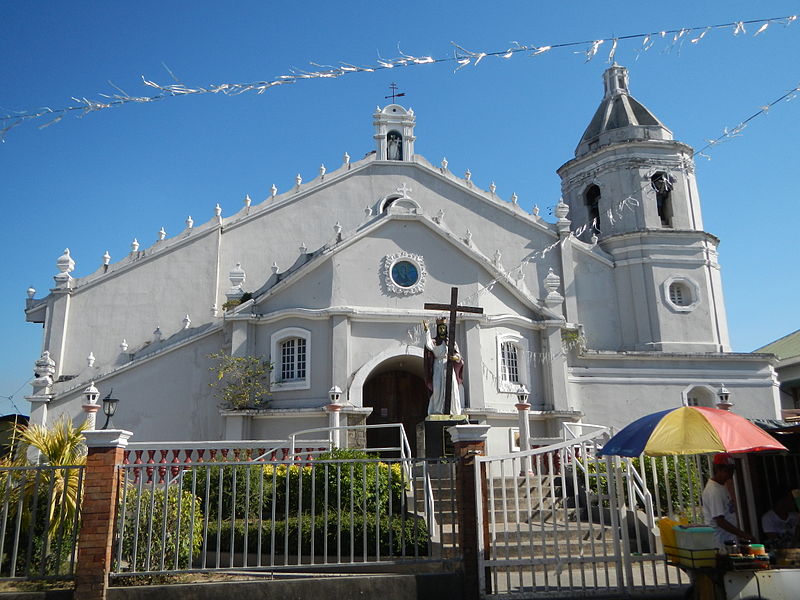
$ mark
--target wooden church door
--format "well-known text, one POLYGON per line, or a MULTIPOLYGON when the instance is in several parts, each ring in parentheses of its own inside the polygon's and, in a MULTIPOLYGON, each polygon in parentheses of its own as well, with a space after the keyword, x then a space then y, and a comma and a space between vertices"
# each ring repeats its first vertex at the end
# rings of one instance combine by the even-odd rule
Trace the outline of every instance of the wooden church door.
MULTIPOLYGON (((397 370, 381 373, 369 378, 364 387, 364 406, 374 408, 367 420, 367 424, 402 423, 413 455, 417 456, 416 439, 416 426, 427 417, 428 393, 424 380, 410 372, 397 370)), ((369 447, 394 447, 398 445, 397 433, 388 429, 367 429, 367 441, 369 447)))

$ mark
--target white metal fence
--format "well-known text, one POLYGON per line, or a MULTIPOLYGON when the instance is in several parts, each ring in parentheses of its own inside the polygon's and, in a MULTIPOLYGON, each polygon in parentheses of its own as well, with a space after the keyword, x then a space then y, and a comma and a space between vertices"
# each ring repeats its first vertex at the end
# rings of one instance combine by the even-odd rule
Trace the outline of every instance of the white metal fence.
POLYGON ((454 527, 455 470, 452 462, 403 458, 389 459, 365 458, 351 450, 311 456, 304 452, 279 460, 244 460, 244 449, 237 456, 229 452, 226 460, 211 462, 186 459, 149 464, 133 462, 120 466, 122 485, 116 530, 114 574, 123 575, 225 569, 311 569, 325 566, 437 560, 448 559, 455 544, 454 527))
POLYGON ((68 578, 74 574, 84 473, 84 466, 39 466, 5 467, 0 468, 0 579, 49 579, 68 578))
POLYGON ((707 459, 692 457, 643 458, 634 460, 611 457, 598 458, 597 450, 608 437, 605 427, 587 433, 573 432, 566 441, 534 450, 491 457, 476 457, 476 476, 485 472, 485 481, 475 489, 477 500, 486 510, 478 522, 479 541, 482 552, 479 571, 484 598, 566 598, 599 596, 622 597, 634 592, 677 590, 688 585, 688 577, 677 568, 666 565, 656 522, 659 517, 686 518, 689 523, 702 520, 700 505, 701 483, 706 479, 707 459))

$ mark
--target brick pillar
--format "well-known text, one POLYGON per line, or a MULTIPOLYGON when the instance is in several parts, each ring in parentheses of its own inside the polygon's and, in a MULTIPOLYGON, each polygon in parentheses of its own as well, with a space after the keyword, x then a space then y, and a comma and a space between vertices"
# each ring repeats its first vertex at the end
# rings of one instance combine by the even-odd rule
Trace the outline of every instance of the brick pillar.
MULTIPOLYGON (((487 507, 485 501, 479 506, 476 500, 476 477, 474 456, 485 455, 487 434, 490 427, 486 425, 458 425, 447 429, 454 442, 455 455, 458 461, 456 467, 456 491, 458 539, 462 555, 464 575, 464 600, 478 600, 481 595, 478 561, 481 553, 488 557, 489 532, 487 507), (478 522, 479 509, 482 515, 484 547, 479 549, 478 522)), ((485 465, 482 465, 480 474, 481 498, 487 498, 487 485, 485 465)), ((489 579, 485 578, 487 587, 489 579)))
POLYGON ((75 597, 81 600, 106 600, 108 585, 108 575, 111 565, 112 539, 115 520, 120 479, 116 467, 122 463, 124 450, 131 435, 130 431, 114 430, 93 430, 84 433, 88 450, 84 484, 84 493, 81 508, 81 527, 79 533, 75 597))

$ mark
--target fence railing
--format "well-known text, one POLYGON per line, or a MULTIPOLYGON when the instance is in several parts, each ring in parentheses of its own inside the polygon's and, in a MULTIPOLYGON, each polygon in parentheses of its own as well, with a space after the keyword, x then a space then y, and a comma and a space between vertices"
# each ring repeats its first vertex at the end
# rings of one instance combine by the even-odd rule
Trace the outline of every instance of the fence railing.
POLYGON ((83 488, 84 466, 25 466, 0 468, 0 578, 27 579, 46 579, 67 578, 73 575, 77 553, 77 538, 80 521, 80 507, 83 488))
POLYGON ((113 574, 125 575, 240 568, 255 569, 307 569, 326 565, 439 560, 451 555, 455 546, 454 504, 455 500, 455 463, 414 459, 373 459, 345 457, 301 462, 292 459, 260 462, 245 460, 221 462, 178 462, 169 477, 142 477, 142 465, 131 463, 119 466, 123 483, 116 526, 113 574), (436 470, 435 484, 431 484, 430 470, 436 470))
MULTIPOLYGON (((487 521, 478 523, 481 547, 484 551, 479 571, 483 578, 481 586, 486 598, 529 597, 574 597, 600 593, 624 595, 632 590, 668 590, 688 584, 688 579, 677 568, 666 566, 654 522, 656 517, 674 510, 671 502, 662 501, 658 510, 652 506, 654 497, 670 495, 686 502, 691 493, 686 487, 687 477, 695 481, 698 474, 673 467, 660 472, 665 464, 662 459, 626 461, 611 457, 599 458, 596 452, 605 439, 605 431, 598 429, 576 437, 571 431, 566 441, 534 450, 491 457, 476 457, 476 473, 487 473, 486 492, 476 488, 476 496, 486 508, 487 521), (681 476, 680 488, 674 487, 677 473, 681 476), (656 473, 663 475, 652 487, 656 473)), ((681 459, 675 464, 694 464, 681 459)))

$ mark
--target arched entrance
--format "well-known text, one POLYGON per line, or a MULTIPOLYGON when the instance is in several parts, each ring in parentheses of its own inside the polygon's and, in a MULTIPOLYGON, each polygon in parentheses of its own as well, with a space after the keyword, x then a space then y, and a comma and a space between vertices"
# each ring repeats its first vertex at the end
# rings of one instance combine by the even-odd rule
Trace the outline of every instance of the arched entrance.
MULTIPOLYGON (((427 416, 428 392, 423 379, 423 363, 420 357, 405 355, 393 357, 381 363, 370 374, 363 385, 363 406, 373 408, 372 414, 367 418, 367 424, 402 423, 413 455, 417 456, 416 439, 416 426, 427 416)), ((379 447, 396 446, 398 442, 395 432, 381 429, 368 429, 367 434, 368 447, 379 447)))

